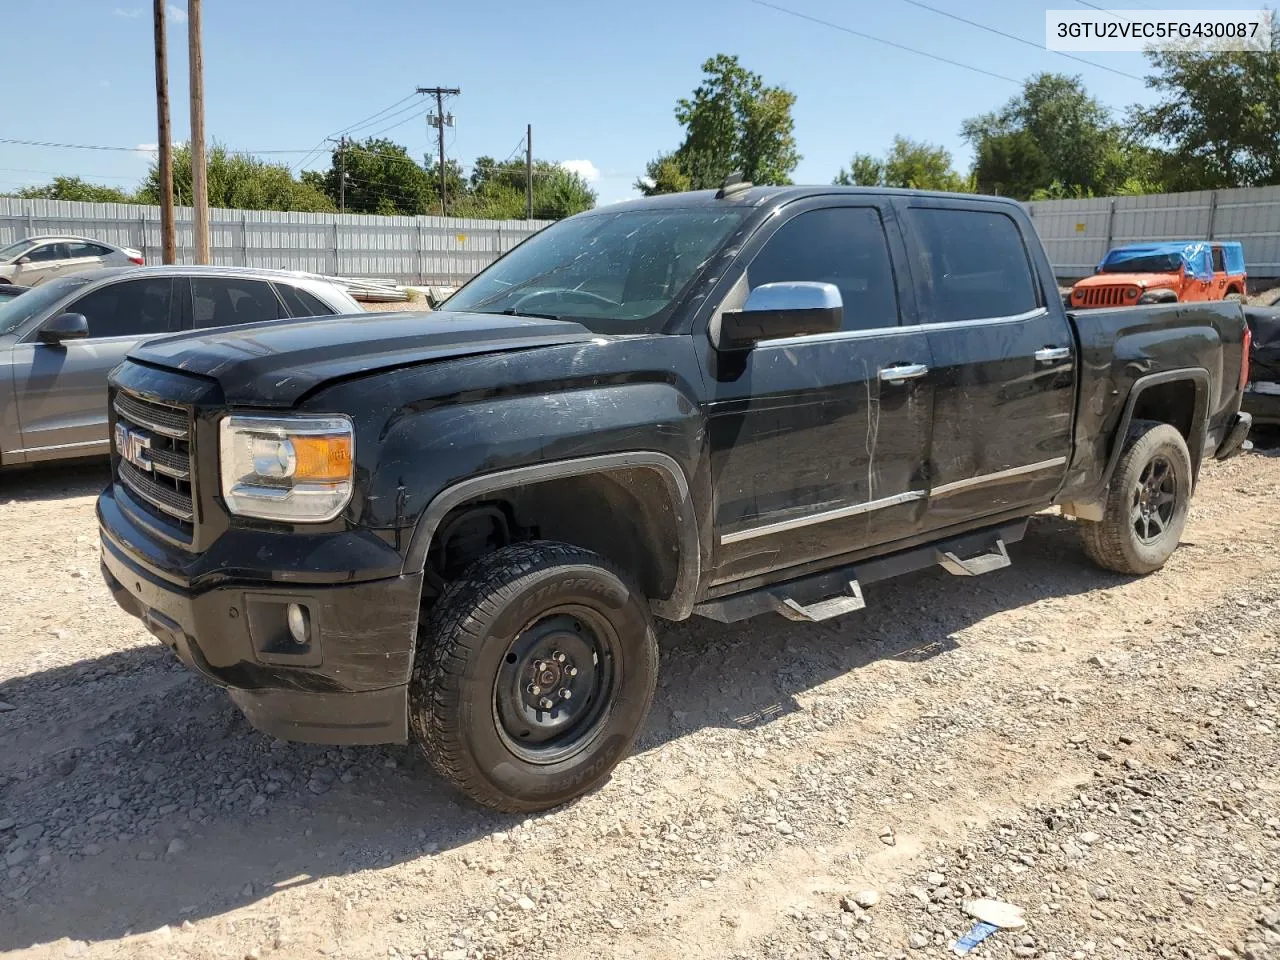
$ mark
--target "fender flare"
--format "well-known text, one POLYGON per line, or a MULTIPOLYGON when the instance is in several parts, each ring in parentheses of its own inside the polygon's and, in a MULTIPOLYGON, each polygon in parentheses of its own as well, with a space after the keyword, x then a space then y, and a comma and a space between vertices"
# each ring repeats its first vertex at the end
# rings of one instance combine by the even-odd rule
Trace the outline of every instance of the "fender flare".
POLYGON ((1128 432, 1139 397, 1147 388, 1171 382, 1192 381, 1196 387, 1196 397, 1190 433, 1187 443, 1192 462, 1193 475, 1197 475, 1203 456, 1203 449, 1209 421, 1209 398, 1212 382, 1209 372, 1203 368, 1183 368, 1146 375, 1135 380, 1130 389, 1122 415, 1115 432, 1115 439, 1098 489, 1104 494, 1113 476, 1123 452, 1125 438, 1128 432))
POLYGON ((678 462, 668 455, 654 451, 630 451, 535 464, 471 477, 447 487, 434 496, 415 524, 404 562, 404 573, 423 572, 432 540, 441 522, 458 505, 508 488, 564 478, 628 469, 649 469, 660 476, 668 495, 677 533, 678 559, 675 587, 667 598, 650 600, 654 612, 665 619, 682 620, 691 616, 701 577, 700 541, 698 527, 687 477, 678 462))

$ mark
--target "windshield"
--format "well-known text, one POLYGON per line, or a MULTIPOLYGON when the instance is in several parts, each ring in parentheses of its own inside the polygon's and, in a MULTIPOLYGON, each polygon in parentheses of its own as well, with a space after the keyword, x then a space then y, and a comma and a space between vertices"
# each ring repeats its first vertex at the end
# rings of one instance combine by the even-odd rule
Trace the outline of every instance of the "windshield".
POLYGON ((8 245, 0 249, 0 263, 6 263, 11 262, 23 254, 26 250, 35 245, 36 241, 31 239, 24 239, 8 245))
POLYGON ((1165 273, 1178 271, 1182 265, 1182 259, 1180 255, 1175 253, 1167 253, 1133 257, 1121 259, 1117 262, 1109 261, 1102 265, 1101 272, 1106 273, 1165 273))
POLYGON ((57 279, 41 285, 7 302, 0 303, 0 335, 10 333, 25 322, 53 305, 68 294, 90 282, 90 277, 72 276, 57 279))
POLYGON ((443 306, 448 310, 546 316, 579 322, 596 333, 659 333, 671 307, 702 266, 746 215, 745 209, 733 207, 662 209, 590 214, 562 221, 535 235, 472 280, 443 306))

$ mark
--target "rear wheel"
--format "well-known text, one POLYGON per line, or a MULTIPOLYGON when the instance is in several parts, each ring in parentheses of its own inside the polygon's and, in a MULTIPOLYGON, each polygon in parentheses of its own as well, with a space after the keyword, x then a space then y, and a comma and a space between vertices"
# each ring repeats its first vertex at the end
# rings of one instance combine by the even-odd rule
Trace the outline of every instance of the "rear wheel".
POLYGON ((1243 293, 1237 291, 1233 291, 1226 294, 1225 299, 1229 301, 1244 302, 1245 298, 1243 293))
POLYGON ((1130 428, 1127 450, 1123 453, 1110 483, 1102 521, 1081 521, 1081 530, 1085 551, 1094 562, 1107 569, 1126 574, 1146 574, 1161 569, 1176 548, 1186 521, 1192 489, 1192 466, 1185 440, 1173 426, 1140 420, 1130 428))
POLYGON ((647 715, 655 687, 658 655, 646 598, 602 556, 569 544, 536 542, 512 545, 480 559, 441 595, 422 627, 410 691, 410 723, 417 741, 438 772, 473 800, 498 810, 521 813, 549 808, 594 789, 629 751, 647 715))

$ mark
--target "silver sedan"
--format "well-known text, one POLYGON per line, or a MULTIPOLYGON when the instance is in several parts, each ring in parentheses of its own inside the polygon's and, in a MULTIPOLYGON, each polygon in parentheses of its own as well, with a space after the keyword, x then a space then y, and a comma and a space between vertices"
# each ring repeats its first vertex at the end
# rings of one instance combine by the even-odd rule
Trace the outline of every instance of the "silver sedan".
POLYGON ((55 278, 85 271, 114 266, 144 265, 144 258, 139 251, 88 238, 65 235, 48 235, 24 238, 0 249, 0 282, 33 286, 55 278))
POLYGON ((343 290, 321 278, 298 273, 240 268, 162 266, 94 271, 49 281, 0 305, 0 466, 108 453, 107 375, 138 343, 150 338, 187 331, 301 317, 365 314, 361 307, 343 290))

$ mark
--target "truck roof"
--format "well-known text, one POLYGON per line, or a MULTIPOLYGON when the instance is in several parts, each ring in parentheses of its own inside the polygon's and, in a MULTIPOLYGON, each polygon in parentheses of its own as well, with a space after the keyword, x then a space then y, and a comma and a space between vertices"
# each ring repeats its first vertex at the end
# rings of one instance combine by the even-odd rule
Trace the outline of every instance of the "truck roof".
POLYGON ((1020 207, 1016 200, 1004 197, 872 186, 806 185, 752 186, 719 199, 717 190, 703 190, 664 194, 619 202, 595 208, 580 215, 620 212, 634 209, 655 208, 677 208, 719 205, 758 207, 778 202, 789 202, 810 197, 840 195, 929 197, 927 198, 975 200, 1020 207))

